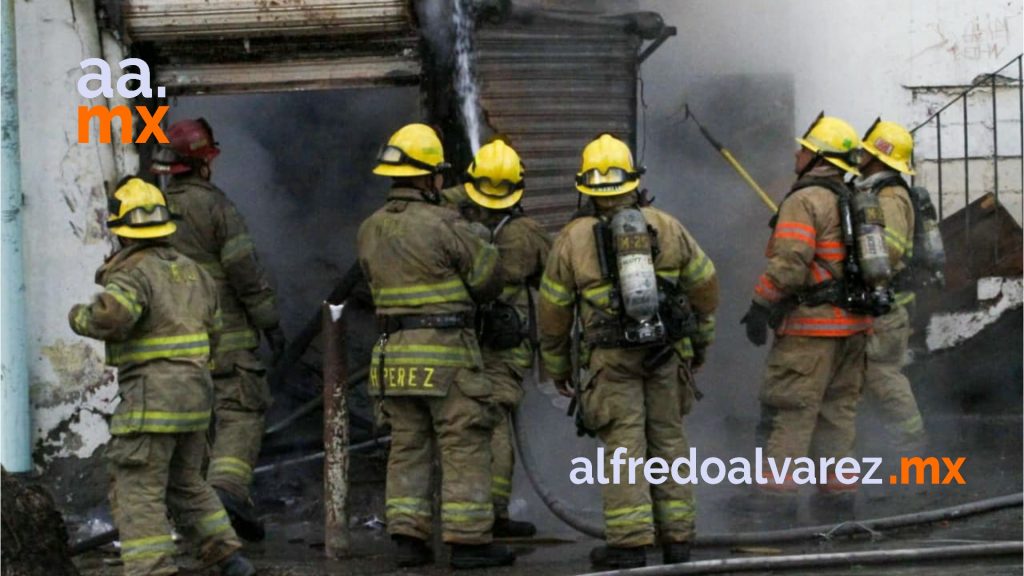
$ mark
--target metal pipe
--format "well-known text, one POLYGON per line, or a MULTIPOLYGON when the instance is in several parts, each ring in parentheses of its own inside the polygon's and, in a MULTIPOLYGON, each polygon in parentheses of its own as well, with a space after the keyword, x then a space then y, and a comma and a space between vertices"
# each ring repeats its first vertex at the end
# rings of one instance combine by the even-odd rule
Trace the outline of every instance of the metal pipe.
POLYGON ((938 206, 938 216, 940 223, 943 219, 943 207, 944 201, 943 190, 942 167, 943 167, 942 146, 941 115, 936 115, 937 158, 938 194, 939 205, 938 206))
MULTIPOLYGON (((999 182, 998 133, 997 98, 997 88, 996 75, 993 74, 991 83, 992 97, 993 141, 993 185, 994 197, 997 205, 999 201, 999 182)), ((999 259, 999 243, 1000 245, 1002 219, 998 218, 996 220, 997 233, 995 241, 993 243, 994 259, 994 263, 998 263, 999 259)))
POLYGON ((0 462, 9 472, 26 472, 32 469, 31 444, 31 414, 26 357, 25 286, 24 282, 22 250, 22 216, 23 198, 20 178, 20 134, 18 112, 18 86, 14 0, 3 0, 2 31, 2 77, 0 88, 2 99, 2 208, 2 268, 0 272, 2 299, 2 328, 0 332, 2 359, 0 382, 0 422, 0 462))
POLYGON ((330 558, 340 558, 348 555, 350 551, 347 506, 348 480, 348 455, 349 433, 347 397, 345 326, 343 315, 345 304, 335 306, 325 301, 321 309, 323 342, 324 424, 324 457, 325 553, 330 558))
MULTIPOLYGON (((257 467, 253 470, 253 474, 258 476, 278 469, 285 468, 304 463, 319 461, 325 457, 325 453, 322 450, 311 454, 257 467)), ((348 453, 360 452, 369 448, 373 448, 388 445, 391 439, 391 435, 385 435, 376 438, 355 444, 350 445, 347 449, 348 453)))
MULTIPOLYGON (((287 416, 271 425, 264 431, 264 435, 271 435, 279 432, 287 428, 308 414, 314 411, 322 406, 324 398, 320 395, 312 399, 301 406, 287 416)), ((369 364, 347 377, 347 387, 353 387, 366 379, 369 374, 369 364)))
POLYGON ((850 567, 856 565, 876 565, 895 564, 930 561, 968 559, 1012 555, 1020 556, 1024 548, 1024 542, 995 542, 993 543, 923 548, 908 548, 852 552, 808 554, 703 560, 681 564, 664 565, 641 568, 617 570, 586 574, 582 576, 668 576, 799 569, 833 567, 850 567))
POLYGON ((968 99, 965 95, 963 99, 963 137, 965 204, 964 210, 965 226, 965 231, 967 243, 967 249, 966 253, 968 258, 967 266, 969 275, 973 278, 973 249, 971 236, 970 205, 969 161, 970 163, 968 148, 968 99))

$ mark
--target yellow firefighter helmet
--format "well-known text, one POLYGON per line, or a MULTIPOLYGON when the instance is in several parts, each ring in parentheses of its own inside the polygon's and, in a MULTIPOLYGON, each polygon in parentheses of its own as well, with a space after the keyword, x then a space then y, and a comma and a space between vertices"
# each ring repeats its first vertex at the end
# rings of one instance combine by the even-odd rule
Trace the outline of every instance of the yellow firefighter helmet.
POLYGON ((860 174, 857 168, 860 157, 860 139, 856 131, 850 124, 839 118, 826 116, 823 111, 811 125, 803 137, 796 139, 800 145, 822 157, 827 161, 854 175, 860 174))
POLYGON ((878 118, 864 136, 862 145, 864 150, 885 164, 898 171, 908 175, 915 175, 911 162, 913 151, 913 137, 909 131, 899 124, 878 118))
POLYGON ((108 214, 107 226, 116 235, 127 238, 148 239, 164 237, 173 234, 177 229, 173 221, 163 193, 155 186, 139 178, 131 178, 122 184, 108 200, 108 214))
POLYGON ((583 150, 580 170, 576 177, 576 187, 580 192, 592 196, 613 196, 625 194, 638 188, 642 171, 635 168, 632 152, 626 144, 610 134, 605 133, 589 143, 583 150))
POLYGON ((511 207, 520 201, 524 191, 524 168, 517 152, 501 140, 496 140, 480 148, 467 171, 468 180, 465 184, 467 195, 476 203, 489 209, 503 209, 511 207))
POLYGON ((378 163, 372 172, 377 175, 393 177, 409 177, 436 174, 447 168, 444 158, 443 146, 435 131, 425 124, 408 124, 393 134, 386 145, 381 148, 377 159, 378 163))

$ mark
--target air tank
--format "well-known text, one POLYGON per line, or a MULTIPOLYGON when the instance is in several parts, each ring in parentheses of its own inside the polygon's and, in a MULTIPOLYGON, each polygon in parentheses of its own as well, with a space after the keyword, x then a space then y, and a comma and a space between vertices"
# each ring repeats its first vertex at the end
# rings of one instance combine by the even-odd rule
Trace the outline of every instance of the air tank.
POLYGON ((624 310, 627 316, 640 323, 647 322, 656 316, 659 306, 656 274, 651 247, 651 240, 646 221, 639 209, 627 208, 616 212, 611 221, 611 229, 617 262, 620 295, 624 310))
POLYGON ((871 289, 886 285, 892 273, 889 257, 884 238, 884 216, 877 197, 869 192, 858 190, 851 197, 851 207, 854 217, 854 230, 857 249, 857 257, 863 282, 871 289))

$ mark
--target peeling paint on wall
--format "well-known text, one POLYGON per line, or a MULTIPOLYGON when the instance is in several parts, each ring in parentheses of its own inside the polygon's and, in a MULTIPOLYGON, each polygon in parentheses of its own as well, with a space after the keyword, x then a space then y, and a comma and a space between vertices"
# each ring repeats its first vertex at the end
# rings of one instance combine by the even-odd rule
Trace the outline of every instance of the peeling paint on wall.
POLYGON ((36 440, 34 455, 38 465, 59 457, 72 457, 87 458, 110 438, 106 417, 112 414, 117 402, 117 389, 115 371, 104 367, 102 358, 88 342, 67 342, 59 338, 54 344, 42 347, 41 352, 58 380, 52 383, 33 383, 33 404, 36 408, 34 424, 36 440))
POLYGON ((988 326, 994 324, 1006 312, 1021 307, 1024 300, 1024 281, 1020 278, 984 278, 979 281, 977 286, 979 302, 986 307, 976 311, 942 314, 937 314, 930 319, 927 329, 927 348, 932 352, 954 347, 975 336, 988 326))

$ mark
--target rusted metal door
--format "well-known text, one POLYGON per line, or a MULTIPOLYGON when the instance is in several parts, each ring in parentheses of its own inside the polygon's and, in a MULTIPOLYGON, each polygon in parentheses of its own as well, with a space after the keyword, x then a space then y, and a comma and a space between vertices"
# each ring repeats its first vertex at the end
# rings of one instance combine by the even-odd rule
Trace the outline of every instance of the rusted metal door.
POLYGON ((573 178, 579 166, 580 154, 586 143, 602 132, 609 132, 628 142, 635 141, 636 94, 639 38, 628 31, 622 19, 609 18, 605 23, 592 18, 585 23, 539 17, 527 23, 480 24, 475 41, 477 53, 475 65, 484 117, 492 132, 505 136, 521 155, 526 166, 527 190, 523 206, 548 229, 556 230, 566 223, 576 208, 577 198, 573 178))

